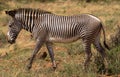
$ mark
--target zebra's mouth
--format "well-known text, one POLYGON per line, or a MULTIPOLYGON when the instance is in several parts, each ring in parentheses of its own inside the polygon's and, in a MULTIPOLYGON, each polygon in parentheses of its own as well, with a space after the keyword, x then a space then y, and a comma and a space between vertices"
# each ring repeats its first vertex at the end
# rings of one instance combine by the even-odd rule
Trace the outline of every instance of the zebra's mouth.
POLYGON ((7 41, 11 44, 14 44, 15 42, 15 40, 9 40, 7 41))

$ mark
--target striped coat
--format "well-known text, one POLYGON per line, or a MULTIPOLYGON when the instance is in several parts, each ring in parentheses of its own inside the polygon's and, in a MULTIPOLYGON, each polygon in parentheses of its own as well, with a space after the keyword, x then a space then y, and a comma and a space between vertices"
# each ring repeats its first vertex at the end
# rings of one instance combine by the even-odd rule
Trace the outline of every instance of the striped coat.
MULTIPOLYGON (((62 16, 53 14, 53 13, 41 10, 28 8, 19 8, 21 9, 16 9, 8 11, 6 11, 6 14, 10 15, 12 18, 9 25, 8 38, 9 38, 8 42, 12 44, 16 39, 18 35, 22 28, 32 33, 33 36, 37 41, 35 48, 32 55, 30 59, 30 61, 28 65, 28 69, 32 68, 31 67, 35 56, 42 46, 45 43, 48 50, 49 54, 50 55, 53 66, 53 68, 56 68, 56 64, 54 59, 54 55, 52 46, 53 42, 57 42, 62 43, 72 42, 78 40, 78 39, 82 39, 85 49, 86 55, 86 59, 84 65, 85 70, 88 65, 90 60, 90 59, 92 55, 91 50, 91 44, 93 44, 97 50, 102 56, 105 60, 106 62, 106 55, 105 51, 100 42, 100 37, 101 31, 103 31, 104 39, 104 44, 107 49, 109 49, 109 48, 106 43, 105 32, 103 26, 101 22, 98 18, 94 16, 89 14, 85 14, 69 16, 62 16)), ((107 61, 106 64, 107 66, 107 61)))

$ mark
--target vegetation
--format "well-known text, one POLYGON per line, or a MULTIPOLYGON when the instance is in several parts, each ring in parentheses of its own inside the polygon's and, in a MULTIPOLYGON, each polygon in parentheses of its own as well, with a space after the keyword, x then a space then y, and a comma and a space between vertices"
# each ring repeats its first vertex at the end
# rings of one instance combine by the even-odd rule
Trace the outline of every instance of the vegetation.
POLYGON ((115 35, 111 35, 111 39, 112 47, 119 46, 120 44, 120 28, 118 24, 116 28, 115 30, 116 30, 114 34, 115 35))
MULTIPOLYGON (((93 56, 91 60, 89 68, 87 73, 82 69, 85 58, 85 53, 83 49, 82 44, 80 40, 74 43, 66 44, 55 44, 54 47, 55 54, 55 58, 57 62, 57 67, 56 71, 53 71, 51 62, 49 56, 48 56, 44 59, 40 59, 40 55, 44 52, 48 52, 44 45, 43 47, 37 55, 32 68, 30 71, 26 70, 26 66, 28 62, 28 59, 30 56, 35 44, 35 40, 31 39, 30 33, 25 31, 21 31, 15 44, 11 45, 7 43, 6 36, 7 30, 7 24, 10 18, 9 16, 5 15, 4 11, 7 10, 21 7, 38 8, 52 12, 59 15, 72 15, 85 13, 92 14, 100 18, 104 26, 106 32, 107 42, 111 48, 110 52, 106 50, 107 54, 108 64, 108 74, 111 76, 115 77, 119 77, 120 75, 120 39, 119 41, 120 33, 120 28, 116 26, 120 24, 120 19, 119 21, 120 15, 120 1, 118 0, 67 0, 0 0, 0 77, 101 77, 106 75, 104 73, 105 69, 102 58, 96 50, 95 50, 93 46, 92 45, 92 50, 93 56), (85 1, 89 1, 88 3, 85 1)), ((102 43, 102 38, 101 41, 102 43)))

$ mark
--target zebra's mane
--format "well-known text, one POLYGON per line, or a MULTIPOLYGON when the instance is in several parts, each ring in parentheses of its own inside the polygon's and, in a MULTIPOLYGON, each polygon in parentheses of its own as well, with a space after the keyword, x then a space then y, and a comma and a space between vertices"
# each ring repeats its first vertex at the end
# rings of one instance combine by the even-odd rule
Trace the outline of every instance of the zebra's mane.
POLYGON ((8 11, 5 11, 5 13, 13 17, 15 17, 15 15, 19 13, 19 14, 25 12, 27 14, 31 13, 29 12, 34 12, 38 14, 36 15, 41 14, 54 14, 52 13, 51 12, 39 9, 26 8, 19 8, 17 9, 12 10, 8 11))
POLYGON ((18 9, 13 9, 17 12, 27 11, 25 12, 35 11, 42 14, 47 14, 45 13, 49 14, 53 14, 51 12, 40 9, 27 8, 20 8, 18 9))
POLYGON ((26 13, 28 13, 34 11, 39 13, 40 14, 53 14, 51 12, 40 9, 27 8, 20 8, 12 10, 13 11, 15 11, 17 13, 23 13, 21 12, 26 11, 26 13))

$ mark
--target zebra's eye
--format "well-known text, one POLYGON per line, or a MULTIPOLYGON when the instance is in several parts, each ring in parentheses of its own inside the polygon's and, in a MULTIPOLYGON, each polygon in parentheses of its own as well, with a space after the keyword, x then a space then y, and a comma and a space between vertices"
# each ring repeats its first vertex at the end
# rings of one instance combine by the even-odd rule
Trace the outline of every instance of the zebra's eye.
POLYGON ((12 27, 12 24, 10 24, 9 27, 12 27))
POLYGON ((8 26, 11 27, 11 25, 8 26))

